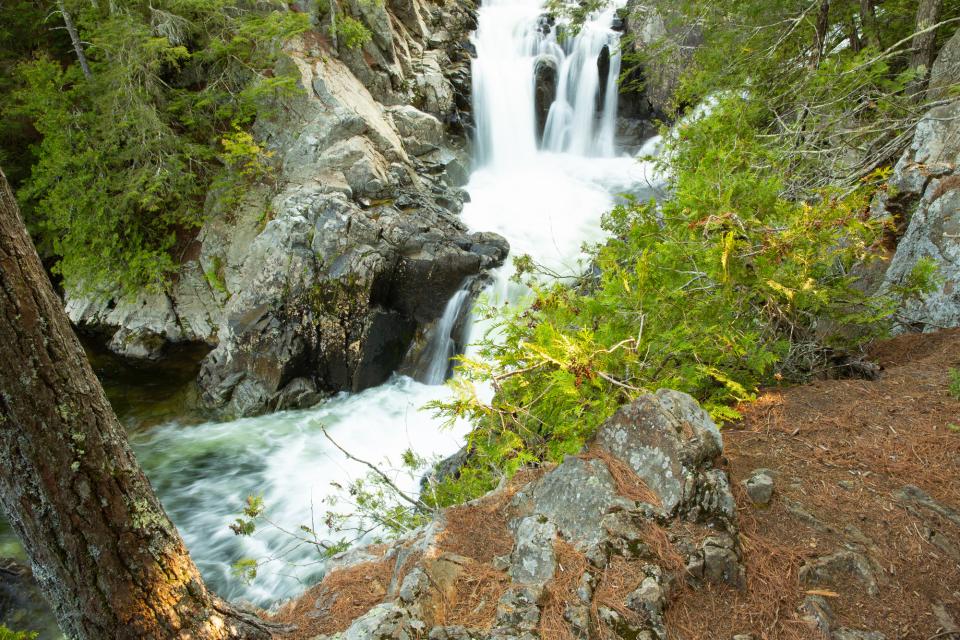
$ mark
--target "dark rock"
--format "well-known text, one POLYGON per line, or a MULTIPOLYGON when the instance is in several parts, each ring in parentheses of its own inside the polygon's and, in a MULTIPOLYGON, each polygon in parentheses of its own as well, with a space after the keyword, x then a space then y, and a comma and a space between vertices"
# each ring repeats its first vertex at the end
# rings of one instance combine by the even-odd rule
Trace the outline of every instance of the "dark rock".
POLYGON ((540 55, 534 63, 534 105, 536 120, 536 129, 538 140, 542 139, 550 109, 556 97, 558 78, 558 70, 557 61, 552 55, 540 55))
POLYGON ((29 568, 10 558, 0 558, 0 622, 15 631, 40 632, 40 640, 55 640, 61 636, 52 612, 29 568))

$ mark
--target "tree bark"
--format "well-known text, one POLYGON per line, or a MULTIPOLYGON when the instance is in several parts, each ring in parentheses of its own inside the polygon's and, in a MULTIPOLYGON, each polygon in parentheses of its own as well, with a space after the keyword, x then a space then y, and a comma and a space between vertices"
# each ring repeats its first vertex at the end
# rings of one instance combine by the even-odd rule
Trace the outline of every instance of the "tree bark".
POLYGON ((812 64, 813 69, 819 68, 826 44, 827 33, 829 26, 829 22, 830 0, 822 0, 818 12, 815 25, 815 46, 812 64))
POLYGON ((880 36, 879 25, 876 16, 875 6, 873 0, 860 0, 860 16, 865 38, 868 45, 878 51, 882 50, 882 46, 880 36))
POLYGON ((921 99, 929 77, 929 71, 933 61, 937 30, 931 28, 938 22, 942 6, 942 0, 920 0, 918 8, 915 29, 915 35, 912 42, 911 68, 917 71, 918 75, 912 82, 908 90, 908 95, 912 95, 917 100, 921 99))
POLYGON ((140 467, 55 294, 26 231, 5 176, 0 169, 0 505, 26 549, 39 582, 67 636, 77 640, 149 639, 218 640, 232 638, 269 639, 271 631, 254 617, 236 611, 207 590, 176 529, 165 513, 140 467))
POLYGON ((63 0, 58 0, 57 4, 78 59, 80 65, 85 77, 89 79, 92 75, 87 59, 86 59, 81 40, 71 15, 66 8, 63 0))

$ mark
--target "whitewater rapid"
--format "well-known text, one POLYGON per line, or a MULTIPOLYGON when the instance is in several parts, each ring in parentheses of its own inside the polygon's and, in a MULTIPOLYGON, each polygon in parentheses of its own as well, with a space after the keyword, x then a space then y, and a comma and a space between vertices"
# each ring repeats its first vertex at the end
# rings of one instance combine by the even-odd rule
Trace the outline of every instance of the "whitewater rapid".
MULTIPOLYGON (((279 413, 229 422, 182 426, 173 422, 132 436, 136 452, 207 581, 222 596, 268 606, 296 594, 323 573, 323 558, 309 545, 297 546, 289 534, 265 524, 249 537, 236 537, 228 528, 248 495, 263 495, 268 518, 285 530, 297 531, 301 524, 315 528, 322 537, 336 539, 321 522, 335 482, 344 487, 366 469, 337 451, 323 435, 323 427, 354 456, 379 464, 404 489, 415 491, 420 479, 395 471, 406 448, 426 456, 447 456, 461 448, 470 425, 460 422, 445 430, 424 404, 449 397, 448 387, 397 376, 382 386, 355 394, 341 394, 314 409, 279 413), (231 564, 242 558, 266 559, 284 557, 263 565, 250 585, 232 573, 231 564)), ((479 11, 474 68, 474 115, 476 123, 476 167, 466 188, 471 198, 461 217, 471 229, 498 232, 510 241, 512 255, 527 254, 555 271, 573 273, 582 268, 582 245, 601 239, 600 220, 623 192, 646 195, 657 182, 650 166, 615 151, 616 90, 609 90, 599 99, 602 82, 595 59, 606 46, 613 66, 619 70, 613 8, 592 17, 577 38, 560 43, 555 30, 543 33, 543 0, 486 0, 479 11), (537 130, 534 109, 534 68, 548 56, 558 69, 558 94, 542 136, 537 130)), ((508 283, 509 264, 496 273, 489 295, 500 302, 522 303, 523 289, 508 283)), ((438 363, 428 379, 442 380, 451 342, 437 342, 438 363)), ((471 336, 477 339, 483 327, 473 326, 471 336)))

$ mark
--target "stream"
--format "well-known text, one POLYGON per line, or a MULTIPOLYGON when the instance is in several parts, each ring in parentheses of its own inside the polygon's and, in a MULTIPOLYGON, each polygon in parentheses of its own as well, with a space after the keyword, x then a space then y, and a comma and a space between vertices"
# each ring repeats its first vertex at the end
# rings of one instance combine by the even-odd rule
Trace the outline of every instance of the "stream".
MULTIPOLYGON (((332 482, 344 485, 365 474, 364 466, 349 460, 324 437, 323 428, 354 456, 382 465, 403 489, 415 490, 420 479, 389 470, 400 467, 400 453, 409 448, 424 456, 448 456, 460 449, 470 425, 461 423, 442 430, 440 420, 421 408, 429 401, 447 398, 451 392, 444 384, 425 384, 408 377, 396 376, 381 386, 356 394, 341 394, 313 409, 280 413, 222 423, 178 419, 130 432, 132 443, 165 508, 179 528, 206 581, 219 595, 268 607, 300 592, 324 573, 322 557, 310 545, 297 547, 287 533, 265 524, 249 537, 236 537, 228 526, 241 510, 247 495, 263 495, 267 517, 283 529, 295 531, 302 525, 314 526, 321 537, 330 537, 322 522, 332 482), (264 559, 279 556, 284 558, 263 566, 250 584, 233 574, 232 563, 242 558, 264 559)), ((650 198, 657 180, 651 165, 617 149, 615 137, 619 64, 614 7, 593 16, 575 38, 558 39, 556 27, 542 21, 543 0, 485 0, 479 14, 474 65, 475 168, 466 188, 471 198, 461 217, 472 230, 494 231, 509 239, 512 255, 527 254, 557 273, 582 270, 582 244, 601 239, 600 220, 623 192, 650 198), (540 135, 535 106, 535 71, 539 63, 555 67, 557 94, 540 135), (602 77, 598 58, 609 58, 608 73, 602 77)), ((510 266, 501 267, 486 295, 498 304, 522 304, 526 291, 509 281, 510 266)), ((430 370, 419 379, 443 383, 454 340, 444 334, 431 352, 430 370)), ((484 330, 470 320, 467 331, 476 340, 484 330)), ((451 332, 454 320, 446 318, 437 325, 451 332)), ((450 305, 462 305, 468 296, 462 295, 450 305)))

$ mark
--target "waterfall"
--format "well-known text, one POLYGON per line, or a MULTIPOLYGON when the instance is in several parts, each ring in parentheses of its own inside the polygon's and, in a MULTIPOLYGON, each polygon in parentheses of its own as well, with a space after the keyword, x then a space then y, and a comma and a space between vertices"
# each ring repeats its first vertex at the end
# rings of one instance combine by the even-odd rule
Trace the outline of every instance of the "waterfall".
POLYGON ((479 27, 473 39, 478 54, 473 64, 474 109, 477 126, 477 157, 480 164, 505 165, 529 161, 536 153, 538 136, 534 104, 536 64, 546 64, 558 70, 556 94, 550 106, 542 139, 542 148, 551 152, 608 157, 613 156, 618 97, 617 83, 621 64, 619 45, 620 34, 612 29, 617 7, 611 6, 586 21, 575 36, 569 37, 572 27, 562 20, 553 24, 543 18, 543 3, 533 0, 487 0, 482 8, 479 27), (601 60, 608 63, 601 78, 601 60))
POLYGON ((449 300, 441 317, 436 323, 432 331, 426 350, 425 368, 422 372, 418 372, 417 379, 425 384, 432 385, 442 384, 446 379, 452 367, 451 359, 456 355, 458 341, 455 336, 457 325, 467 311, 466 307, 470 302, 469 284, 463 287, 449 300))
MULTIPOLYGON (((292 545, 288 533, 308 523, 321 538, 336 539, 342 534, 325 530, 322 517, 332 484, 343 486, 364 475, 368 468, 343 456, 323 435, 324 428, 354 456, 378 465, 404 490, 417 492, 420 480, 396 472, 401 452, 410 449, 424 456, 447 456, 460 449, 472 425, 460 420, 443 430, 444 420, 422 407, 431 401, 449 401, 454 391, 442 384, 427 384, 399 374, 381 386, 356 394, 340 393, 314 409, 278 413, 230 422, 186 426, 174 423, 132 434, 137 453, 165 508, 179 528, 206 581, 223 597, 245 599, 265 607, 297 594, 323 572, 322 560, 310 545, 292 545), (237 537, 228 528, 248 495, 262 495, 269 519, 277 525, 260 527, 253 536, 237 537), (230 570, 238 558, 265 559, 280 556, 285 559, 261 566, 256 581, 247 585, 230 570)), ((478 54, 473 66, 476 166, 466 187, 471 197, 460 218, 472 230, 498 232, 510 242, 512 255, 527 254, 556 273, 567 274, 584 269, 582 244, 601 240, 600 217, 616 203, 618 194, 629 192, 641 199, 650 198, 656 178, 650 165, 613 152, 620 62, 612 8, 590 16, 576 37, 563 38, 564 25, 543 20, 545 0, 483 0, 473 40, 478 54), (534 74, 538 60, 555 68, 556 89, 539 138, 534 74)), ((427 342, 423 381, 438 383, 449 373, 449 358, 467 334, 477 339, 485 334, 484 319, 465 319, 472 297, 465 286, 448 304, 427 342)), ((509 263, 497 271, 484 295, 491 306, 524 305, 530 292, 510 279, 512 268, 509 263)), ((476 391, 486 399, 493 395, 492 385, 476 391)))

